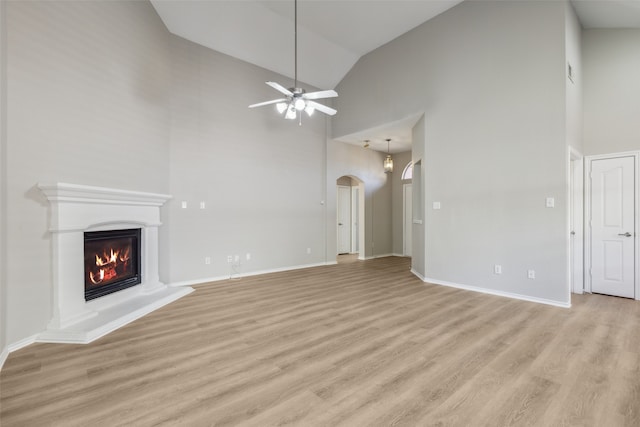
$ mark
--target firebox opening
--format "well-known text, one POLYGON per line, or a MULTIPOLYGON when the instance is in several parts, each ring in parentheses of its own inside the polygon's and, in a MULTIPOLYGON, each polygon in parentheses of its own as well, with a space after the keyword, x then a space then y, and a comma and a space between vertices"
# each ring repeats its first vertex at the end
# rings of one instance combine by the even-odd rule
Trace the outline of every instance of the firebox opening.
POLYGON ((85 300, 88 301, 141 283, 141 229, 126 229, 122 230, 88 232, 84 232, 84 264, 85 286, 85 300))

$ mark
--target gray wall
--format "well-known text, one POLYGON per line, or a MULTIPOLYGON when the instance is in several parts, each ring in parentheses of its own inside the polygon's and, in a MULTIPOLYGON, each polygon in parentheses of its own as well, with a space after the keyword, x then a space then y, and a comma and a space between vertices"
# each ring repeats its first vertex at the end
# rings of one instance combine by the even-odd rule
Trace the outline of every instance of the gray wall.
POLYGON ((583 32, 582 44, 583 48, 584 74, 584 153, 590 155, 622 152, 640 149, 640 88, 640 29, 588 29, 583 32))
POLYGON ((566 27, 566 50, 565 52, 567 64, 571 64, 573 71, 573 80, 565 78, 566 88, 566 118, 567 122, 566 127, 566 136, 567 144, 580 154, 584 152, 582 131, 583 123, 582 117, 583 79, 582 48, 581 44, 582 36, 582 29, 574 10, 570 3, 567 3, 565 11, 566 27))
POLYGON ((425 189, 425 276, 435 280, 547 300, 564 304, 569 302, 566 244, 567 226, 565 64, 565 4, 560 2, 464 2, 362 58, 339 85, 336 106, 340 113, 333 122, 334 138, 425 111, 425 141, 423 162, 425 189), (545 208, 545 197, 555 197, 555 209, 545 208), (493 264, 502 264, 503 275, 493 275, 493 264), (527 280, 527 269, 536 269, 537 280, 527 280), (434 201, 441 201, 442 210, 429 209, 434 201))
POLYGON ((162 193, 169 193, 169 89, 170 85, 169 34, 149 2, 100 2, 7 2, 7 149, 6 153, 7 221, 6 245, 11 249, 7 254, 7 311, 8 343, 14 343, 42 331, 51 317, 52 296, 50 236, 48 232, 48 205, 35 186, 39 183, 65 182, 162 193))
POLYGON ((392 188, 390 175, 384 173, 383 164, 385 154, 345 143, 331 140, 327 144, 327 189, 326 204, 327 208, 326 239, 327 261, 335 261, 337 254, 336 205, 337 201, 336 182, 339 177, 346 176, 354 177, 365 183, 365 234, 364 257, 369 258, 392 254, 391 200, 392 188))
POLYGON ((0 2, 0 369, 3 363, 2 355, 7 353, 7 320, 6 285, 6 185, 7 178, 6 173, 6 23, 5 18, 6 2, 0 2))
POLYGON ((404 238, 403 231, 403 184, 412 182, 410 181, 401 181, 402 173, 405 167, 411 160, 411 151, 401 153, 393 154, 394 170, 391 175, 392 187, 392 199, 391 203, 392 211, 392 253, 398 255, 403 255, 403 243, 404 238))
POLYGON ((231 272, 226 256, 240 255, 240 266, 234 266, 234 274, 325 263, 325 246, 324 227, 326 206, 320 203, 325 199, 325 151, 327 116, 318 113, 310 118, 305 116, 301 127, 297 121, 282 120, 273 106, 248 110, 249 104, 277 97, 278 93, 264 83, 270 80, 278 81, 287 86, 292 81, 273 73, 176 37, 171 38, 173 69, 171 109, 170 192, 174 197, 165 210, 171 244, 169 248, 170 282, 176 282, 224 277, 231 272), (179 204, 186 200, 188 208, 183 210, 179 204), (200 200, 205 202, 206 210, 199 209, 200 200), (211 264, 205 265, 205 257, 211 257, 211 264))

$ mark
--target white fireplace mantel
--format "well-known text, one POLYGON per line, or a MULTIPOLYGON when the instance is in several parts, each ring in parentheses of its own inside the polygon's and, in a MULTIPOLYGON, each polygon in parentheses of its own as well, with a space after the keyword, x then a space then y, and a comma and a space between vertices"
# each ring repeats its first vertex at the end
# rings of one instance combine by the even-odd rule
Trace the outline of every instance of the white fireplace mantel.
POLYGON ((37 340, 43 342, 88 343, 152 311, 172 302, 193 291, 193 289, 168 287, 159 280, 158 267, 158 228, 161 224, 160 217, 160 207, 172 197, 167 195, 71 184, 58 183, 51 185, 37 185, 50 202, 50 224, 53 277, 53 316, 46 331, 40 334, 37 340), (141 228, 142 284, 89 301, 84 300, 84 232, 123 229, 126 228, 141 228))

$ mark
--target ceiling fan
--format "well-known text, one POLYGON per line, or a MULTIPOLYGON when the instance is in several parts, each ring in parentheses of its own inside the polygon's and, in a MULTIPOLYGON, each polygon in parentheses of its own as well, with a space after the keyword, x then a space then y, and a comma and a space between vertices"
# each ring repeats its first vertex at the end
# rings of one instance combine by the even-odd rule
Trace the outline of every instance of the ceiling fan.
POLYGON ((265 83, 286 96, 285 97, 250 105, 249 108, 261 107, 267 105, 276 104, 276 108, 279 113, 284 115, 285 119, 295 120, 298 116, 301 124, 302 113, 303 109, 310 117, 316 110, 331 116, 335 115, 338 112, 332 108, 314 101, 318 99, 338 97, 336 90, 326 90, 307 93, 304 89, 298 87, 297 68, 297 0, 294 0, 294 87, 288 89, 278 83, 270 81, 265 83))

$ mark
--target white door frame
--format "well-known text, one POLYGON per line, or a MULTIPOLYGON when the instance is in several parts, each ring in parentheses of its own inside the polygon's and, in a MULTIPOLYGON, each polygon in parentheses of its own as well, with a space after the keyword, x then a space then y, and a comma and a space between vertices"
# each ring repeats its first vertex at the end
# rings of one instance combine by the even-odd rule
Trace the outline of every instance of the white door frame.
POLYGON ((359 214, 361 207, 359 196, 360 192, 360 185, 356 186, 352 186, 351 189, 351 254, 359 253, 360 247, 359 241, 360 227, 360 223, 359 214))
POLYGON ((571 292, 578 294, 583 294, 584 290, 585 277, 584 273, 585 269, 584 260, 585 255, 584 248, 584 216, 585 212, 584 197, 584 162, 583 155, 579 152, 571 147, 569 147, 569 199, 570 197, 569 222, 570 237, 569 244, 569 280, 571 292))
POLYGON ((640 300, 639 264, 640 258, 639 250, 640 248, 638 235, 639 215, 638 211, 639 203, 639 186, 640 182, 639 177, 640 155, 639 151, 625 152, 600 155, 585 156, 585 198, 584 202, 585 210, 585 240, 584 238, 585 257, 584 261, 585 267, 584 271, 585 283, 584 291, 592 293, 591 266, 591 207, 591 180, 592 162, 595 160, 609 159, 621 157, 634 157, 635 177, 634 230, 636 235, 634 236, 635 252, 635 267, 634 271, 635 293, 635 299, 640 300))
MULTIPOLYGON (((406 200, 407 196, 407 190, 409 187, 413 188, 411 183, 404 183, 402 189, 403 187, 403 249, 403 256, 412 256, 412 247, 407 252, 407 241, 406 236, 408 231, 412 234, 413 214, 413 206, 410 212, 412 219, 408 225, 406 220, 407 212, 406 210, 407 206, 406 200), (410 230, 407 230, 407 225, 412 228, 410 230)), ((412 241, 410 245, 412 246, 412 241)))
POLYGON ((337 199, 336 206, 336 228, 337 232, 336 236, 337 240, 337 253, 351 253, 351 240, 352 236, 351 229, 351 186, 337 185, 336 190, 337 199), (348 242, 349 248, 347 252, 342 252, 340 247, 341 235, 341 231, 339 223, 341 219, 340 217, 341 213, 341 203, 340 190, 348 191, 348 218, 343 222, 343 226, 348 228, 348 242))

